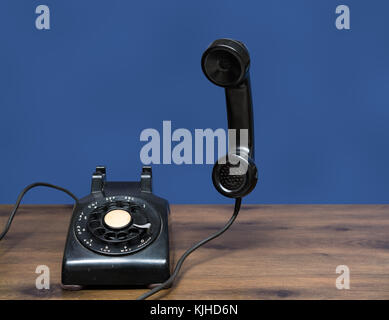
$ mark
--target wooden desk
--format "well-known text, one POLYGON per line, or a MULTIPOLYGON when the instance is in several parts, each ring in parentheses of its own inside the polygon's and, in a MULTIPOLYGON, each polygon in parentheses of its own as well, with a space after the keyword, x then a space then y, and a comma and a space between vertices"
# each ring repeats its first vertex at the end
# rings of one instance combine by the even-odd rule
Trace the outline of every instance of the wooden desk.
MULTIPOLYGON (((244 205, 236 222, 228 232, 194 253, 185 263, 178 280, 172 290, 165 290, 155 297, 166 299, 389 299, 389 205, 244 205), (350 290, 338 290, 334 284, 339 275, 334 272, 338 265, 347 265, 350 269, 350 290)), ((72 206, 40 206, 26 205, 21 207, 8 234, 0 244, 0 299, 133 299, 146 290, 95 290, 65 291, 60 288, 61 263, 66 234, 72 210, 72 206), (51 278, 51 288, 47 290, 36 290, 35 285, 37 264, 50 266, 51 278)), ((176 258, 190 245, 221 227, 230 217, 233 206, 199 205, 171 205, 176 258)), ((2 229, 12 207, 3 204, 0 208, 0 225, 2 229)))

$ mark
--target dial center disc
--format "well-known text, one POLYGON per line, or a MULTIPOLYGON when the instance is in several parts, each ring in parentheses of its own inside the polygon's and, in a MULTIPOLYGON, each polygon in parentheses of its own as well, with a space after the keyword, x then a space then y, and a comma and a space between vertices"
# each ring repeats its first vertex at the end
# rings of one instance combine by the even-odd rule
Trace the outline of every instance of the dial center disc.
POLYGON ((116 210, 109 211, 104 217, 104 221, 106 225, 112 228, 117 229, 123 228, 127 226, 131 221, 131 216, 127 211, 119 209, 114 209, 116 210))

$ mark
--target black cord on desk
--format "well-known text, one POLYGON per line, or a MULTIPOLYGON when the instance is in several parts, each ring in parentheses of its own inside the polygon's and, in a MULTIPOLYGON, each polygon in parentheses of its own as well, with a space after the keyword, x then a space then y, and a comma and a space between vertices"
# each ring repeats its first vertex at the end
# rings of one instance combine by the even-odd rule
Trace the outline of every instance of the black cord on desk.
POLYGON ((72 193, 66 189, 52 184, 41 182, 37 182, 32 184, 31 184, 24 188, 19 195, 12 211, 6 224, 4 229, 1 233, 0 236, 0 240, 2 240, 7 233, 11 225, 15 215, 25 194, 31 189, 40 186, 52 188, 63 192, 67 194, 71 197, 76 201, 76 204, 78 202, 78 198, 72 193))
POLYGON ((224 227, 217 232, 204 239, 193 246, 186 251, 181 257, 178 261, 174 269, 173 273, 168 280, 154 288, 142 295, 137 298, 137 300, 143 300, 153 295, 163 289, 170 286, 173 283, 179 272, 185 259, 194 251, 203 245, 212 240, 216 238, 225 232, 232 225, 236 218, 239 212, 241 205, 241 198, 237 198, 235 201, 235 205, 233 215, 224 227))

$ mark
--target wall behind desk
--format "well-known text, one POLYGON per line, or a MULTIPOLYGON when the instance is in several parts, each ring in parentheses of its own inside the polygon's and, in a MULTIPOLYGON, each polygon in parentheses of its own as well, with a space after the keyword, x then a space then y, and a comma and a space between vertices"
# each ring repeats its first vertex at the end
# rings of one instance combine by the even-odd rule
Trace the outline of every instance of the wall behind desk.
MULTIPOLYGON (((139 152, 144 143, 138 138, 144 128, 162 129, 162 120, 171 120, 173 129, 186 128, 192 132, 197 128, 226 128, 224 93, 205 79, 200 67, 201 54, 210 42, 223 36, 245 41, 252 55, 251 75, 254 104, 256 161, 260 171, 260 180, 256 189, 246 200, 251 203, 389 203, 389 19, 389 1, 280 0, 256 1, 205 0, 193 1, 168 0, 164 1, 75 1, 25 1, 3 0, 1 5, 0 34, 0 203, 13 203, 22 187, 34 181, 47 181, 67 187, 79 196, 89 193, 90 176, 97 164, 105 164, 108 168, 108 180, 131 180, 139 178, 141 167, 139 152), (351 30, 337 30, 335 8, 341 4, 347 4, 351 11, 351 30), (38 30, 35 26, 35 7, 45 3, 50 9, 50 30, 38 30)), ((211 178, 212 165, 170 165, 154 165, 154 192, 174 203, 231 203, 213 189, 211 178)), ((25 198, 27 203, 59 203, 71 201, 65 196, 50 190, 34 190, 25 198)))

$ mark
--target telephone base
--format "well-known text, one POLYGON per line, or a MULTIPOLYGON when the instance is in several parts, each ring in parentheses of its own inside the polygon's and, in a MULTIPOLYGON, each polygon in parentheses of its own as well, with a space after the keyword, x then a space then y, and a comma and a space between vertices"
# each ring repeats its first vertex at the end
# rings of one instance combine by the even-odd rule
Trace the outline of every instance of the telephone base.
POLYGON ((154 195, 151 191, 151 167, 144 167, 142 173, 140 182, 105 182, 105 167, 97 167, 92 179, 92 193, 79 200, 73 212, 65 248, 62 267, 62 283, 65 288, 82 287, 122 286, 133 287, 147 287, 152 284, 165 282, 170 276, 171 266, 169 248, 169 205, 167 201, 154 195))

